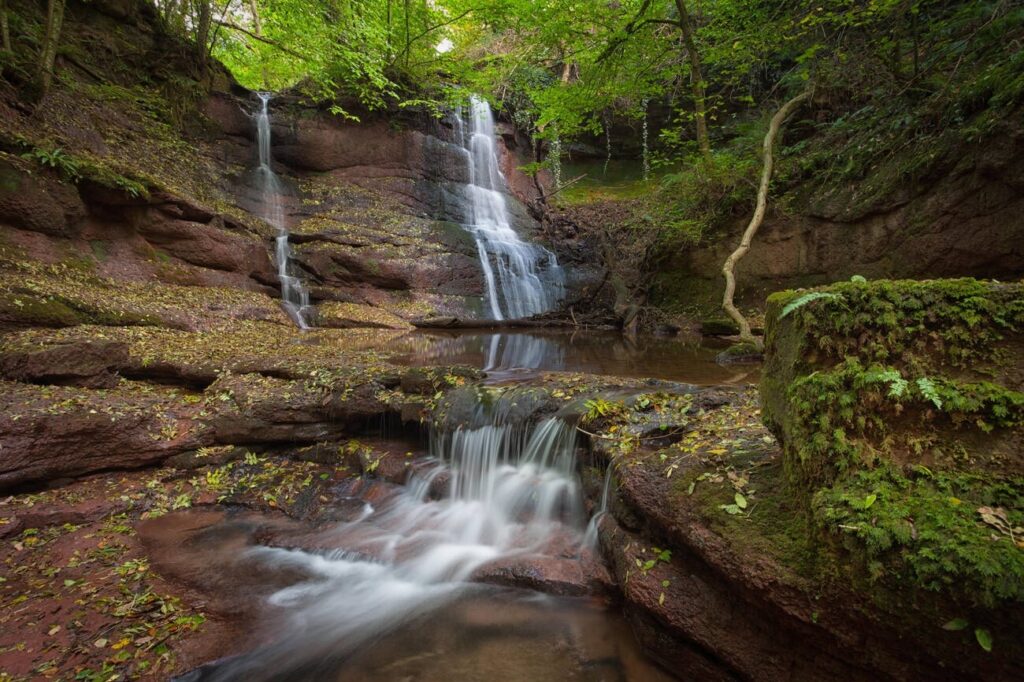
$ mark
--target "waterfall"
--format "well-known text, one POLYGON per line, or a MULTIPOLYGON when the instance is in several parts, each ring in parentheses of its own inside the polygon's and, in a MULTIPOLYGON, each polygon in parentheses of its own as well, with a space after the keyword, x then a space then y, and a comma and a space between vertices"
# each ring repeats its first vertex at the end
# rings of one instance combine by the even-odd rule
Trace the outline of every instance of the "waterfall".
POLYGON ((485 280, 491 317, 496 320, 515 319, 533 316, 553 309, 563 296, 564 274, 554 253, 541 246, 523 241, 512 227, 505 195, 505 179, 500 171, 493 115, 489 103, 474 96, 470 102, 467 132, 461 116, 456 116, 459 140, 466 152, 470 181, 465 190, 471 221, 466 227, 474 236, 485 280))
POLYGON ((651 170, 649 148, 649 133, 648 108, 649 100, 645 97, 642 101, 643 118, 642 123, 642 164, 643 180, 646 181, 649 179, 651 170))
POLYGON ((511 389, 496 396, 484 396, 468 417, 456 422, 451 416, 433 427, 430 442, 435 465, 422 471, 414 468, 405 487, 389 496, 373 498, 356 520, 335 526, 326 533, 334 549, 309 550, 262 547, 249 550, 249 556, 276 570, 305 574, 308 579, 273 593, 270 603, 292 610, 293 616, 278 642, 203 671, 202 680, 308 679, 293 672, 295 662, 340 660, 401 625, 480 590, 469 581, 478 570, 496 562, 539 555, 555 556, 566 547, 580 547, 585 524, 580 484, 576 471, 576 430, 573 423, 556 417, 536 420, 531 395, 511 389), (444 481, 447 495, 433 500, 428 493, 444 481))
POLYGON ((598 551, 599 528, 601 520, 607 513, 608 509, 610 491, 615 463, 613 458, 607 465, 605 473, 600 502, 589 522, 582 543, 583 547, 592 551, 598 551))
POLYGON ((272 167, 271 144, 271 126, 268 104, 272 97, 271 93, 259 92, 258 96, 262 105, 256 117, 259 160, 258 175, 261 195, 262 217, 278 231, 275 247, 275 256, 281 288, 282 304, 285 310, 301 329, 309 329, 308 319, 312 311, 307 290, 298 277, 294 275, 293 253, 289 243, 289 236, 283 203, 284 187, 272 167))
POLYGON ((602 175, 607 176, 608 167, 612 158, 611 127, 609 120, 609 117, 606 112, 602 119, 604 131, 606 151, 606 157, 604 162, 602 175))

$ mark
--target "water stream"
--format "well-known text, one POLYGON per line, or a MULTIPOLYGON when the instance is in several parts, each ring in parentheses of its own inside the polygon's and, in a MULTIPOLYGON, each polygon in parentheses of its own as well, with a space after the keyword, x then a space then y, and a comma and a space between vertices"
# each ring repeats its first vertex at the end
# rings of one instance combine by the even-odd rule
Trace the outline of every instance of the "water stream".
POLYGON ((485 100, 473 96, 465 120, 461 111, 455 117, 456 136, 466 152, 470 181, 464 188, 471 211, 471 223, 467 225, 475 239, 487 289, 487 300, 492 318, 498 320, 525 318, 552 310, 563 298, 565 277, 554 253, 539 245, 523 241, 513 228, 505 196, 506 184, 499 165, 493 113, 485 100))
POLYGON ((256 116, 258 149, 258 174, 263 219, 278 230, 275 246, 275 257, 281 289, 282 306, 300 328, 308 329, 313 310, 310 304, 309 293, 295 272, 283 200, 285 193, 284 185, 272 168, 271 139, 271 123, 268 105, 272 97, 272 93, 260 92, 258 96, 261 104, 256 116))
POLYGON ((538 417, 528 405, 530 397, 513 389, 483 397, 460 417, 443 417, 431 431, 432 464, 414 469, 404 487, 362 499, 362 510, 351 520, 321 531, 313 549, 260 546, 245 550, 242 560, 301 577, 269 596, 270 604, 284 610, 286 622, 273 642, 247 654, 200 668, 186 680, 374 679, 379 680, 582 679, 663 679, 651 665, 644 663, 627 634, 586 601, 548 597, 535 592, 480 584, 473 580, 517 561, 579 562, 596 560, 583 545, 587 523, 576 465, 577 434, 574 422, 556 416, 538 417), (489 636, 501 659, 488 660, 474 647, 489 636), (549 649, 553 637, 568 649, 556 655, 549 649), (591 650, 597 643, 618 653, 598 654, 591 650), (624 657, 640 672, 623 674, 624 657), (579 661, 597 660, 595 672, 579 661), (599 667, 612 664, 614 676, 599 667), (450 676, 461 665, 465 675, 450 676))

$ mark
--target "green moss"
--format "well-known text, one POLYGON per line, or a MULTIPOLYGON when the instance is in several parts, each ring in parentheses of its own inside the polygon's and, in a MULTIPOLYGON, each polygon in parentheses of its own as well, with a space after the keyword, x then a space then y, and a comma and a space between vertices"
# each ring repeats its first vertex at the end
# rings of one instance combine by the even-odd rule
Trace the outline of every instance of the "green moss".
POLYGON ((97 261, 102 262, 106 261, 108 255, 110 243, 104 240, 90 240, 89 242, 90 248, 97 261))
POLYGON ((934 473, 923 467, 906 476, 890 465, 869 471, 859 471, 834 487, 818 491, 813 502, 815 521, 824 529, 843 537, 842 543, 860 563, 861 570, 873 580, 907 582, 933 592, 947 591, 960 599, 989 607, 1003 601, 1024 601, 1024 546, 1010 534, 985 523, 979 509, 992 508, 1004 511, 1010 528, 1024 526, 1024 479, 987 478, 974 475, 934 473))
POLYGON ((758 359, 762 355, 762 351, 756 344, 747 342, 733 344, 717 355, 717 361, 721 363, 726 363, 751 359, 758 359))
MULTIPOLYGON (((681 478, 676 487, 680 495, 686 495, 693 500, 681 503, 695 505, 710 528, 729 540, 742 556, 768 555, 803 578, 819 580, 828 569, 828 547, 818 541, 818 537, 804 506, 790 495, 780 463, 773 463, 768 466, 760 466, 750 471, 747 489, 750 501, 749 512, 744 514, 728 514, 723 511, 723 507, 734 503, 735 488, 727 482, 720 483, 696 482, 702 471, 696 470, 681 478), (692 483, 694 492, 689 492, 692 483)), ((730 462, 738 467, 741 462, 730 462)))
POLYGON ((702 319, 700 329, 701 333, 708 336, 727 336, 739 334, 739 326, 732 319, 719 317, 717 318, 702 319))
POLYGON ((987 382, 960 382, 941 377, 905 376, 893 367, 877 365, 865 368, 853 357, 830 370, 818 371, 796 378, 786 391, 789 404, 782 426, 786 441, 787 465, 795 483, 804 487, 826 484, 855 468, 889 462, 922 462, 951 469, 966 467, 996 469, 1014 465, 1006 459, 1014 456, 1016 430, 1024 424, 1024 394, 987 382), (980 431, 987 441, 979 445, 974 437, 980 431))
POLYGON ((27 326, 60 327, 80 324, 84 321, 80 314, 57 297, 39 295, 23 291, 15 291, 10 294, 0 298, 0 318, 18 322, 27 326))
MULTIPOLYGON (((881 362, 910 365, 923 370, 946 362, 962 369, 980 361, 991 361, 995 344, 1024 326, 1024 288, 1019 284, 994 284, 966 278, 934 281, 891 280, 840 283, 821 289, 837 296, 807 304, 793 312, 794 324, 800 326, 800 347, 789 352, 823 353, 835 359, 854 355, 865 362, 881 362)), ((786 304, 796 301, 806 292, 786 291, 770 295, 768 317, 776 334, 785 329, 778 318, 786 304)))

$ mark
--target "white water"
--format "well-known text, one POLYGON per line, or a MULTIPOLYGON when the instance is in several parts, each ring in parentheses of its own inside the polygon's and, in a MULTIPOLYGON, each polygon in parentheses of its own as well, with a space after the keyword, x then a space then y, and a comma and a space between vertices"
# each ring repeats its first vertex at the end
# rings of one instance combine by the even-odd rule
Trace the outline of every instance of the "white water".
POLYGON ((564 289, 564 274, 554 253, 541 246, 523 241, 512 227, 505 196, 505 180, 499 168, 493 115, 489 105, 485 100, 473 96, 466 122, 460 113, 456 118, 457 134, 467 154, 470 182, 464 189, 471 211, 471 221, 467 228, 473 233, 486 282, 488 303, 493 319, 500 320, 530 317, 553 309, 562 298, 564 289))
POLYGON ((589 522, 582 542, 582 546, 592 551, 597 551, 599 538, 600 524, 603 517, 607 514, 611 484, 615 463, 614 459, 608 463, 605 474, 600 502, 589 522))
POLYGON ((272 97, 270 93, 262 93, 258 94, 262 106, 256 116, 259 159, 258 173, 260 184, 262 210, 262 218, 279 231, 276 239, 275 256, 281 288, 282 304, 285 310, 301 329, 309 329, 308 320, 312 312, 308 291, 297 276, 293 274, 292 261, 293 255, 289 242, 289 237, 283 203, 284 187, 272 167, 271 144, 271 128, 268 104, 272 97))
POLYGON ((358 520, 336 526, 329 534, 329 544, 337 550, 315 551, 262 547, 251 550, 251 557, 274 568, 300 571, 307 579, 275 593, 270 601, 293 614, 284 635, 273 644, 241 657, 223 662, 195 679, 230 680, 294 679, 296 664, 329 666, 412 619, 451 603, 476 588, 469 578, 488 563, 520 557, 579 550, 584 524, 580 485, 575 470, 576 426, 555 417, 533 425, 513 416, 517 398, 513 392, 479 408, 468 424, 432 434, 432 451, 437 458, 436 465, 413 477, 403 489, 375 504, 366 504, 358 520), (446 496, 439 500, 428 497, 442 477, 448 477, 446 496))

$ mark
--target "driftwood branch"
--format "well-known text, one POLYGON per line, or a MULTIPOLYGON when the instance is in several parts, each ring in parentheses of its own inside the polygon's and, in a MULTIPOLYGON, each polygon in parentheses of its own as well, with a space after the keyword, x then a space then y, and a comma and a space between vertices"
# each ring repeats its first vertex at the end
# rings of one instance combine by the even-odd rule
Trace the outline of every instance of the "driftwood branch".
POLYGON ((734 301, 736 282, 734 273, 736 264, 750 250, 752 241, 763 221, 766 210, 768 192, 774 164, 773 146, 780 130, 796 108, 811 96, 812 90, 808 89, 785 103, 773 116, 763 142, 763 166, 754 213, 741 239, 741 243, 725 262, 722 269, 726 284, 723 300, 723 307, 730 317, 740 326, 740 340, 761 347, 762 343, 753 335, 748 321, 736 307, 734 301))
POLYGON ((554 190, 548 193, 540 195, 537 199, 537 201, 543 201, 557 194, 568 187, 583 179, 589 174, 584 173, 564 183, 554 190))

